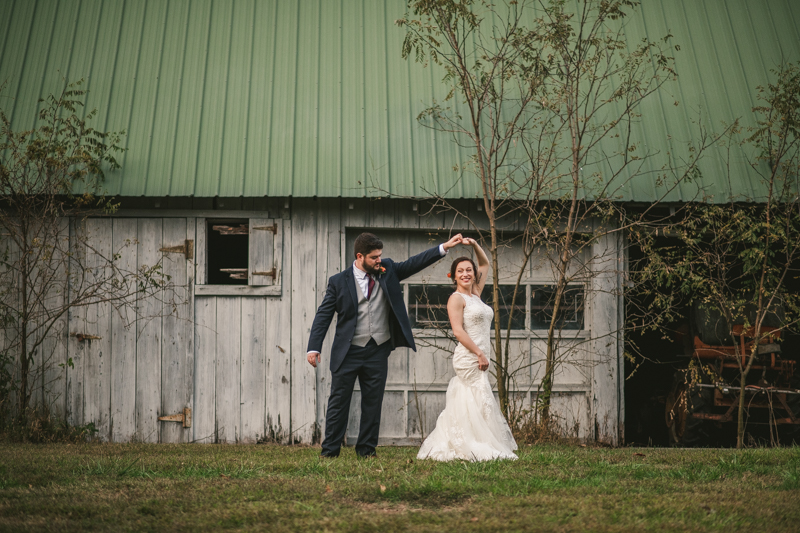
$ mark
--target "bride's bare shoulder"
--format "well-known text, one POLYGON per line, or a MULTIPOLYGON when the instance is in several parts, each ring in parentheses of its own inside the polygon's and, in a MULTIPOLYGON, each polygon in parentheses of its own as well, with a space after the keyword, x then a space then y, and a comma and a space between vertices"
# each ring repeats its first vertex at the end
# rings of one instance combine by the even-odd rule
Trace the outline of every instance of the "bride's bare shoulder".
POLYGON ((464 296, 457 291, 454 291, 450 296, 448 300, 448 305, 455 304, 464 307, 466 303, 464 296))

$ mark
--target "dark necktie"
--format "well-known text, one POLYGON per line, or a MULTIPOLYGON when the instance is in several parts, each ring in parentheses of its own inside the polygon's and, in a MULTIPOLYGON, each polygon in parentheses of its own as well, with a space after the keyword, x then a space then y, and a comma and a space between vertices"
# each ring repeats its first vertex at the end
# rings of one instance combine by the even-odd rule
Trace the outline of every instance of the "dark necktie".
POLYGON ((367 300, 369 300, 374 286, 375 282, 374 278, 370 275, 368 273, 368 281, 367 296, 367 300))

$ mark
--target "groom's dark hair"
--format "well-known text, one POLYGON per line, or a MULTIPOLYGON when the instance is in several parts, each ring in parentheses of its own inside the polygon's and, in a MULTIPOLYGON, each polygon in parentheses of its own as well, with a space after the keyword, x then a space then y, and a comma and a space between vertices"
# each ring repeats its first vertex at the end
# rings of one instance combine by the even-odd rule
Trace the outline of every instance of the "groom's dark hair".
POLYGON ((354 245, 354 256, 357 258, 358 253, 364 256, 368 255, 371 251, 383 248, 383 243, 376 235, 364 232, 360 234, 356 239, 354 245))

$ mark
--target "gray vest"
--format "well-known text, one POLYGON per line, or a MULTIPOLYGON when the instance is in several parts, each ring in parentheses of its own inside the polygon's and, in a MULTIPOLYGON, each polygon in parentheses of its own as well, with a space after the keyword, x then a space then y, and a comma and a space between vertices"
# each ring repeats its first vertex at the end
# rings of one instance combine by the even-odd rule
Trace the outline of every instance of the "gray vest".
POLYGON ((355 280, 358 297, 358 313, 356 329, 351 344, 360 347, 365 347, 372 337, 379 346, 390 339, 388 314, 389 310, 388 300, 379 283, 375 282, 369 301, 362 292, 360 284, 355 280))

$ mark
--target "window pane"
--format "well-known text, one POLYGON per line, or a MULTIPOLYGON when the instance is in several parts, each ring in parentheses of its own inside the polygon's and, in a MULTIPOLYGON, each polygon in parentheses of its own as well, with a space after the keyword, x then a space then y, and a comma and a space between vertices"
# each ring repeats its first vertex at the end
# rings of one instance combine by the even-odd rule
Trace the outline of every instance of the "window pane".
MULTIPOLYGON (((446 307, 448 299, 454 290, 453 285, 429 285, 409 285, 409 317, 413 328, 439 328, 450 329, 450 325, 446 307)), ((508 320, 511 309, 511 301, 514 289, 514 285, 504 285, 499 287, 501 328, 504 331, 508 326, 508 320)), ((525 287, 521 286, 515 302, 512 326, 513 330, 522 330, 525 326, 525 287)), ((487 304, 492 307, 492 298, 491 285, 484 289, 483 297, 488 297, 487 304)), ((490 327, 494 330, 494 321, 490 327)))
MULTIPOLYGON (((556 327, 563 330, 582 330, 584 326, 584 286, 568 286, 563 296, 556 321, 556 327)), ((531 329, 548 329, 553 315, 553 308, 556 290, 555 286, 535 285, 532 287, 531 310, 531 329)))
POLYGON ((450 329, 449 319, 446 306, 449 298, 455 289, 450 285, 409 285, 409 316, 412 328, 439 328, 450 329))
MULTIPOLYGON (((512 308, 511 304, 515 286, 513 285, 500 285, 498 288, 500 303, 499 311, 501 332, 507 330, 509 322, 509 316, 512 308)), ((525 309, 526 287, 521 285, 514 301, 514 309, 511 315, 512 319, 511 330, 521 330, 525 329, 525 309)), ((487 284, 483 292, 487 304, 492 308, 493 294, 492 286, 487 284)), ((494 332, 494 321, 493 321, 491 327, 494 332)))

